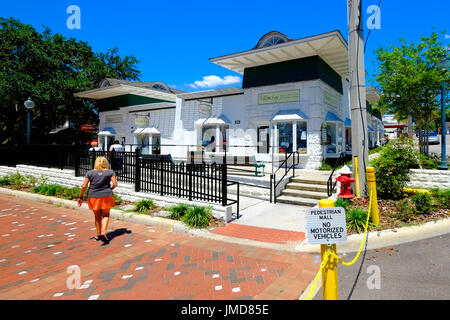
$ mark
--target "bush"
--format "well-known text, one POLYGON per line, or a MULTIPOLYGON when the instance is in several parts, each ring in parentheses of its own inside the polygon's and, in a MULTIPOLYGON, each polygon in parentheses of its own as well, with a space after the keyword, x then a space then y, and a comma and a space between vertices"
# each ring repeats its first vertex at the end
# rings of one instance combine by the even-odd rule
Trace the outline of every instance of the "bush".
POLYGON ((415 212, 419 214, 428 214, 430 213, 432 208, 431 203, 431 198, 429 194, 427 193, 416 193, 418 194, 414 194, 411 198, 415 206, 415 212))
POLYGON ((338 198, 335 202, 335 207, 340 207, 344 208, 345 211, 347 211, 350 205, 350 204, 349 200, 342 198, 338 198))
POLYGON ((419 164, 419 153, 415 150, 411 139, 404 138, 393 141, 384 147, 379 157, 373 161, 375 168, 375 172, 377 179, 377 194, 380 199, 392 199, 396 200, 404 197, 403 190, 410 179, 410 168, 418 168, 419 164))
POLYGON ((156 205, 152 199, 144 199, 146 200, 141 200, 136 203, 135 206, 135 211, 142 213, 148 213, 148 212, 156 207, 156 205))
POLYGON ((208 227, 212 219, 212 207, 210 206, 206 207, 200 206, 196 206, 194 205, 188 209, 182 218, 182 221, 188 225, 192 228, 204 228, 208 227))
MULTIPOLYGON (((68 188, 66 187, 54 184, 50 185, 42 184, 41 185, 34 187, 31 191, 31 192, 36 193, 43 195, 49 196, 53 196, 69 200, 77 199, 81 191, 79 187, 68 188)), ((83 199, 86 200, 87 194, 86 190, 83 196, 83 199)))
POLYGON ((183 203, 180 203, 178 204, 167 208, 165 209, 171 213, 170 218, 174 219, 179 220, 183 217, 189 208, 191 208, 191 205, 183 203))
POLYGON ((450 189, 440 190, 442 189, 433 188, 435 189, 431 189, 431 194, 434 201, 433 200, 434 205, 438 208, 446 209, 450 209, 450 189))
POLYGON ((395 203, 395 206, 398 211, 398 214, 393 214, 393 217, 400 219, 401 221, 408 222, 412 219, 415 219, 412 215, 413 211, 412 205, 409 199, 404 199, 395 203))
POLYGON ((119 195, 115 194, 113 194, 113 198, 114 198, 115 205, 120 205, 122 203, 122 199, 119 195))
MULTIPOLYGON (((353 208, 348 211, 347 211, 346 215, 347 225, 347 229, 348 231, 352 230, 356 230, 359 233, 364 230, 367 219, 368 212, 359 207, 355 208, 353 208)), ((369 225, 368 227, 369 231, 372 225, 369 220, 369 225)))
POLYGON ((21 175, 20 173, 16 173, 14 174, 10 174, 5 176, 0 179, 0 185, 8 185, 16 187, 31 187, 36 185, 37 184, 37 180, 34 176, 28 175, 21 175))

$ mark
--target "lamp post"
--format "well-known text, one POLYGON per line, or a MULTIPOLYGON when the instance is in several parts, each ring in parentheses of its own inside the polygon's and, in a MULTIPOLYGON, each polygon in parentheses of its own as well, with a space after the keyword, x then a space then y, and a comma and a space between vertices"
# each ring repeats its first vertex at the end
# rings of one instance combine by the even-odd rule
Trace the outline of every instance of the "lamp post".
POLYGON ((35 107, 35 103, 30 99, 32 98, 28 98, 24 103, 25 108, 28 110, 27 119, 27 144, 30 144, 31 124, 31 110, 35 107))
MULTIPOLYGON (((441 170, 448 170, 446 158, 446 100, 446 83, 444 78, 441 84, 441 121, 442 125, 441 138, 441 164, 438 169, 441 170)), ((447 71, 450 66, 450 60, 448 55, 446 55, 438 62, 436 66, 438 69, 447 71)))

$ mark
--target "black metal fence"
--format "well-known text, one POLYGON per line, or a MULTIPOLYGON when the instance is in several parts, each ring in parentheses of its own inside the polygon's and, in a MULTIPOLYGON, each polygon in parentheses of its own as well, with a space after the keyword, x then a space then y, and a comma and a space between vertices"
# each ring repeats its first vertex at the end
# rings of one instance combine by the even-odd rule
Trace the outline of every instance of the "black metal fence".
POLYGON ((169 157, 146 157, 140 155, 139 148, 134 152, 78 151, 75 164, 75 176, 84 176, 88 171, 93 169, 96 157, 103 156, 107 158, 116 174, 118 181, 134 184, 134 188, 136 192, 147 192, 164 196, 166 195, 191 200, 196 200, 219 204, 225 206, 235 204, 238 206, 238 219, 239 217, 239 189, 237 195, 237 199, 228 199, 228 194, 227 190, 228 186, 239 183, 227 181, 227 165, 222 163, 216 163, 194 162, 190 163, 180 162, 175 162, 169 157))

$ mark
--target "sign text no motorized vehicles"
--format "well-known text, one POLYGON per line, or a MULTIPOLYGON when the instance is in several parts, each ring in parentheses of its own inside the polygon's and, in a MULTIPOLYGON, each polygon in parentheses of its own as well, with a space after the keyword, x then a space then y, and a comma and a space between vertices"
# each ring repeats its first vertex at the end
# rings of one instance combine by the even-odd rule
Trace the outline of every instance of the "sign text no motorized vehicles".
POLYGON ((307 237, 309 243, 314 244, 330 244, 344 242, 347 240, 347 232, 345 214, 345 210, 342 208, 312 208, 307 210, 306 215, 307 237))

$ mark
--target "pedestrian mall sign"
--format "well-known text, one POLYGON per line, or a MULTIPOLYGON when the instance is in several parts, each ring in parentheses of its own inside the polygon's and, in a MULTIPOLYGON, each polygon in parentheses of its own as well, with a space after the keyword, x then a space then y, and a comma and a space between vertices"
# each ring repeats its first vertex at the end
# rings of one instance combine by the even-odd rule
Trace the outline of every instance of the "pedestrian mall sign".
POLYGON ((307 238, 309 243, 314 244, 331 244, 345 242, 347 239, 347 233, 345 212, 344 208, 338 207, 333 208, 311 208, 307 210, 306 215, 307 238))

